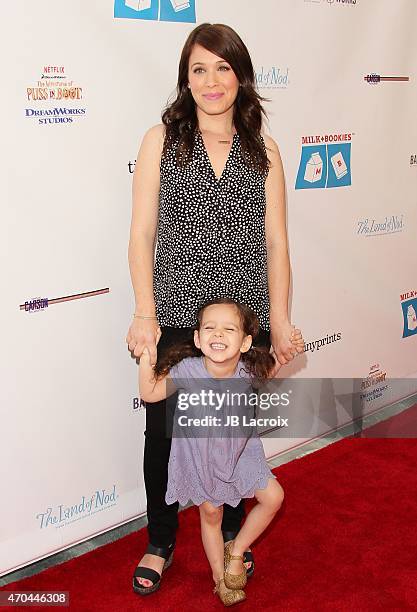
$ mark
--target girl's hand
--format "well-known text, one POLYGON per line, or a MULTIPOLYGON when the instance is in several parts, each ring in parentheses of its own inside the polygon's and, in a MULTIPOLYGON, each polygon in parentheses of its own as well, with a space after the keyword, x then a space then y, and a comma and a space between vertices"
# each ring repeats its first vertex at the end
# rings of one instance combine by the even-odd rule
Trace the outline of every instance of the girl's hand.
POLYGON ((301 331, 293 325, 292 326, 288 320, 278 326, 271 324, 271 330, 270 334, 271 340, 271 351, 276 361, 276 366, 269 376, 274 377, 282 365, 284 365, 293 359, 298 354, 304 351, 304 342, 302 338, 301 331))
POLYGON ((305 345, 304 340, 302 337, 301 329, 295 328, 292 335, 291 340, 293 346, 296 351, 296 354, 292 353, 294 357, 301 353, 305 351, 305 345))

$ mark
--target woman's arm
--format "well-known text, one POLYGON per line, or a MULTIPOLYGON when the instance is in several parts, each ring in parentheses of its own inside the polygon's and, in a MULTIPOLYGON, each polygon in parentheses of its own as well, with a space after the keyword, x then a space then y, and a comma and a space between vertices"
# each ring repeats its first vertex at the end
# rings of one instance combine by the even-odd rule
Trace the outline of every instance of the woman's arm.
POLYGON ((177 389, 171 377, 167 374, 156 381, 154 375, 154 371, 152 367, 148 350, 144 349, 140 358, 139 371, 139 395, 145 402, 154 403, 165 399, 174 393, 177 389))
POLYGON ((270 314, 271 342, 278 360, 282 365, 293 359, 293 348, 290 340, 293 329, 288 316, 288 298, 289 292, 290 270, 286 224, 285 183, 283 168, 281 158, 277 144, 271 137, 265 135, 264 138, 271 164, 265 185, 266 199, 266 211, 265 224, 268 264, 268 283, 270 299, 270 314))
MULTIPOLYGON (((139 150, 133 177, 132 194, 132 214, 128 252, 128 258, 131 278, 135 296, 135 313, 146 316, 155 316, 155 307, 153 289, 153 273, 155 240, 158 215, 160 180, 160 162, 164 136, 164 126, 160 124, 151 128, 146 132, 139 150)), ((152 363, 156 364, 156 345, 160 336, 159 326, 157 320, 153 320, 134 318, 127 335, 126 340, 129 346, 135 356, 139 357, 146 346, 149 351, 152 363)))

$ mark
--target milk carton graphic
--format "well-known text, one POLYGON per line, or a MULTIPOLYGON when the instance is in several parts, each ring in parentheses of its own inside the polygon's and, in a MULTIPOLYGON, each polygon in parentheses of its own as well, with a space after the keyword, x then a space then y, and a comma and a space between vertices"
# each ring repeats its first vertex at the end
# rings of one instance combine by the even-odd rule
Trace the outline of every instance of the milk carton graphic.
POLYGON ((323 166, 323 162, 319 152, 315 152, 311 154, 310 158, 307 163, 304 176, 304 180, 310 183, 313 183, 317 181, 321 180, 322 176, 323 166))
POLYGON ((331 162, 336 175, 337 179, 339 179, 346 175, 348 171, 348 169, 342 154, 340 151, 331 157, 331 162))
POLYGON ((413 305, 411 303, 408 307, 407 312, 407 327, 409 331, 413 331, 417 329, 417 319, 416 310, 415 310, 413 305))
POLYGON ((125 0, 125 6, 134 10, 139 11, 145 10, 151 8, 151 6, 152 0, 125 0))
POLYGON ((170 0, 172 7, 174 10, 176 12, 184 10, 190 7, 190 2, 187 0, 170 0))

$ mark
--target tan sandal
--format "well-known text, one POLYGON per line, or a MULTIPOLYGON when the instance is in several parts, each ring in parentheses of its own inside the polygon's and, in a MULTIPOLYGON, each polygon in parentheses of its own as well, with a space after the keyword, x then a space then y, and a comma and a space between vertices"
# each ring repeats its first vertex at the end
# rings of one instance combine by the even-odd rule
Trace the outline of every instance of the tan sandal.
POLYGON ((230 589, 243 589, 246 585, 247 582, 246 567, 243 565, 243 572, 237 575, 232 574, 227 571, 231 560, 242 560, 242 565, 243 563, 243 555, 231 555, 231 549, 235 540, 232 540, 225 545, 224 552, 224 579, 226 587, 230 589))
POLYGON ((213 593, 218 595, 220 599, 225 606, 230 606, 241 602, 246 599, 246 595, 244 591, 239 589, 229 589, 225 584, 224 577, 216 582, 216 584, 213 590, 213 593), (223 588, 220 587, 221 583, 223 583, 223 588))

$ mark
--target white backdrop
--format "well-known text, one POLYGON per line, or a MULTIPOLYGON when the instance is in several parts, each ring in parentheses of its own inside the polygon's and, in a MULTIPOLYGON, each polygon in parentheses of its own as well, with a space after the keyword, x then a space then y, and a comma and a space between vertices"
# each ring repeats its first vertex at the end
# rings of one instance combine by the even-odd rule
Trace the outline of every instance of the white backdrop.
MULTIPOLYGON (((417 212, 417 126, 416 122, 417 4, 414 0, 266 0, 256 3, 238 0, 151 0, 42 0, 7 4, 2 11, 3 140, 2 155, 3 220, 1 246, 6 280, 2 300, 3 380, 1 464, 2 480, 0 575, 143 514, 146 505, 142 473, 144 411, 137 407, 137 367, 124 344, 134 305, 127 260, 133 166, 144 131, 160 121, 160 112, 175 87, 180 50, 195 22, 221 22, 236 28, 252 54, 261 94, 272 100, 265 105, 271 119, 267 128, 280 147, 287 181, 289 242, 292 267, 291 320, 301 327, 308 346, 305 354, 281 372, 283 377, 315 379, 314 416, 319 419, 321 432, 343 425, 353 417, 345 402, 326 402, 326 377, 365 379, 364 414, 417 390, 417 296, 415 231, 417 212), (364 78, 369 74, 404 78, 370 83, 364 78), (381 380, 402 377, 403 385, 381 385, 381 380)), ((268 457, 306 440, 265 438, 268 457)), ((342 392, 348 395, 353 383, 347 379, 342 392)))

